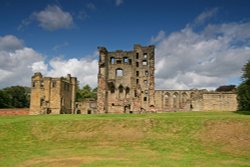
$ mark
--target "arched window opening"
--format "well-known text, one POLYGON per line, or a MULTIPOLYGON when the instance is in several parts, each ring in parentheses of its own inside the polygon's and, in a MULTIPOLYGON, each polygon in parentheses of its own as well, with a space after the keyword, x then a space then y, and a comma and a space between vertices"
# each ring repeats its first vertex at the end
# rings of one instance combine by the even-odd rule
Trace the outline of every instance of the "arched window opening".
POLYGON ((147 60, 143 60, 142 63, 142 65, 147 65, 147 60))
POLYGON ((112 94, 113 93, 115 92, 115 86, 113 82, 109 82, 108 85, 108 87, 112 94))
POLYGON ((128 88, 127 86, 125 90, 126 94, 129 94, 130 90, 129 86, 128 88))
POLYGON ((119 77, 124 75, 123 72, 123 70, 121 69, 116 69, 116 76, 119 77))
POLYGON ((177 108, 177 107, 178 103, 177 105, 178 101, 178 93, 174 93, 173 98, 173 107, 176 108, 177 108))
POLYGON ((110 63, 113 64, 115 64, 115 58, 113 57, 110 58, 110 63))
POLYGON ((169 106, 170 99, 169 101, 170 96, 169 93, 166 93, 164 96, 164 104, 165 108, 169 108, 170 104, 169 106))
POLYGON ((119 93, 123 93, 123 86, 121 85, 117 88, 119 89, 119 93))
POLYGON ((125 89, 125 97, 128 98, 130 97, 130 89, 131 88, 127 87, 125 89))
POLYGON ((183 92, 185 93, 182 93, 182 104, 184 104, 187 100, 187 93, 183 92))
POLYGON ((143 58, 146 59, 147 59, 147 53, 144 53, 143 58))

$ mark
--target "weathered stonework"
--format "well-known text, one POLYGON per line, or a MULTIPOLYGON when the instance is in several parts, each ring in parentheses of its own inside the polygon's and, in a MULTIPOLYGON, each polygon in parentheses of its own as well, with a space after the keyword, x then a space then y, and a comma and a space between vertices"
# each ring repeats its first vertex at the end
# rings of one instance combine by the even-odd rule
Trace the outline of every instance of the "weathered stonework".
POLYGON ((139 45, 134 45, 133 51, 124 51, 118 50, 114 52, 108 52, 106 48, 102 47, 98 48, 100 53, 99 62, 98 85, 97 100, 97 113, 138 113, 150 111, 154 111, 154 56, 154 46, 143 47, 139 45))
POLYGON ((99 63, 97 101, 90 99, 86 99, 80 102, 75 102, 77 79, 68 75, 68 78, 58 78, 44 77, 39 73, 35 73, 32 79, 32 88, 31 95, 30 114, 61 114, 65 113, 86 114, 121 113, 134 113, 157 112, 188 111, 233 111, 237 110, 237 96, 235 92, 221 92, 193 89, 195 90, 155 90, 154 71, 154 63, 155 59, 154 52, 154 45, 144 47, 140 45, 134 45, 134 49, 131 51, 124 51, 118 50, 110 53, 105 47, 99 47, 99 63))
POLYGON ((30 108, 30 114, 32 115, 43 114, 67 114, 74 113, 75 111, 75 102, 76 90, 77 80, 75 77, 71 77, 69 74, 66 78, 63 77, 59 78, 43 77, 41 73, 35 73, 32 77, 31 97, 30 108))
POLYGON ((237 96, 235 92, 219 92, 203 90, 156 90, 155 93, 155 100, 156 107, 158 112, 179 111, 236 111, 237 109, 237 96))
POLYGON ((219 92, 203 90, 154 90, 155 83, 154 78, 154 46, 143 47, 139 45, 134 45, 133 51, 124 51, 118 50, 114 52, 108 52, 106 48, 102 47, 98 48, 100 53, 99 62, 97 105, 97 113, 128 113, 157 112, 180 111, 233 111, 237 110, 237 97, 235 92, 219 92))
POLYGON ((94 99, 85 99, 79 102, 76 102, 76 114, 96 114, 97 112, 97 101, 94 99))

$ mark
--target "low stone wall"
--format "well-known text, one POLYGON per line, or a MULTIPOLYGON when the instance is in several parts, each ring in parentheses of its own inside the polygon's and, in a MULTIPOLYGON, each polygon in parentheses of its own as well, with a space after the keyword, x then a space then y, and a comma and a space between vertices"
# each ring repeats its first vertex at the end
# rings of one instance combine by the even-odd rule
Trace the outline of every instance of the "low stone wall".
POLYGON ((15 115, 29 115, 29 108, 13 108, 11 109, 0 109, 0 116, 4 116, 15 115))

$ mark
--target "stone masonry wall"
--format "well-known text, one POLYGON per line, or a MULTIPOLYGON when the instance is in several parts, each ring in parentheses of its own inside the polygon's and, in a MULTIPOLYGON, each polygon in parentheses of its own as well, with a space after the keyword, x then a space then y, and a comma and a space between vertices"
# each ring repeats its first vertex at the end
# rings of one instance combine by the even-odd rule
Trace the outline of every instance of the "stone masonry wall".
POLYGON ((123 51, 119 50, 112 52, 108 52, 106 48, 102 47, 99 47, 99 64, 98 81, 97 104, 97 109, 98 113, 121 113, 142 112, 146 112, 154 109, 154 46, 143 47, 139 45, 134 45, 134 51, 123 51))
POLYGON ((43 77, 41 73, 35 73, 32 77, 31 97, 30 108, 30 114, 32 115, 43 114, 69 114, 74 112, 75 110, 75 104, 76 88, 77 80, 76 78, 69 75, 65 78, 62 77, 60 78, 43 77))

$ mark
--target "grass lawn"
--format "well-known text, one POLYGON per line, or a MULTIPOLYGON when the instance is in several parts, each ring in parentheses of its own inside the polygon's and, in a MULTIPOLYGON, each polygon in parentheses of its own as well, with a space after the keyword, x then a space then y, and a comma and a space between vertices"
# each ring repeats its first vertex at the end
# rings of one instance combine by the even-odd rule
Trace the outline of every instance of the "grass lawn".
POLYGON ((180 112, 178 113, 115 115, 53 115, 31 116, 4 116, 0 117, 0 166, 7 167, 58 167, 80 167, 97 166, 101 167, 105 166, 109 167, 114 166, 139 166, 144 167, 148 166, 177 167, 205 167, 209 166, 216 167, 237 167, 250 166, 250 115, 246 115, 229 112, 180 112))

